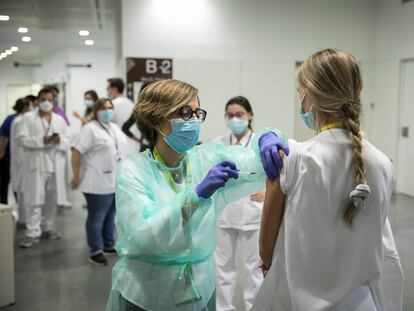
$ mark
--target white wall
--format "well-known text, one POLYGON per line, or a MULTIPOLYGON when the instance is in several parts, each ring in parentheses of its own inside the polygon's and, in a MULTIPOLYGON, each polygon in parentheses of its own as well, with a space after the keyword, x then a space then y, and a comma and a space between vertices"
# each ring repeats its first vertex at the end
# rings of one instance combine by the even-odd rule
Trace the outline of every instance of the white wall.
POLYGON ((73 117, 72 113, 75 111, 82 113, 85 109, 83 102, 83 96, 84 92, 90 89, 94 90, 102 97, 106 96, 106 88, 107 84, 106 79, 112 77, 116 74, 115 61, 115 49, 87 47, 78 49, 70 49, 58 50, 44 56, 39 60, 43 66, 34 70, 33 79, 36 83, 45 84, 66 82, 66 112, 71 124, 70 131, 72 135, 77 133, 80 129, 80 122, 73 117), (92 64, 91 68, 75 68, 67 67, 66 64, 92 64))
POLYGON ((273 0, 250 1, 246 0, 178 0, 174 1, 158 0, 123 0, 122 5, 122 17, 123 57, 172 57, 174 61, 174 77, 191 82, 199 89, 202 104, 208 111, 208 120, 203 127, 203 139, 207 139, 226 132, 223 116, 225 103, 231 96, 244 95, 250 99, 254 109, 256 129, 271 125, 280 127, 288 136, 292 136, 294 131, 295 79, 295 62, 304 59, 318 49, 329 47, 337 47, 353 53, 363 62, 370 62, 374 52, 377 1, 373 0, 366 1, 352 0, 347 1, 333 0, 297 0, 293 1, 273 0))
POLYGON ((73 117, 73 111, 77 111, 83 113, 85 109, 83 96, 85 91, 92 89, 96 91, 99 97, 106 97, 107 95, 106 89, 107 85, 107 79, 116 76, 115 55, 115 49, 71 49, 69 52, 68 63, 79 63, 84 64, 89 63, 93 66, 90 68, 71 68, 67 69, 68 82, 66 90, 67 92, 67 114, 72 124, 71 130, 76 133, 80 128, 80 122, 73 117))
POLYGON ((15 68, 11 62, 2 61, 0 64, 0 121, 1 123, 8 114, 7 107, 7 85, 14 84, 32 84, 32 72, 31 68, 21 67, 15 68))
MULTIPOLYGON (((374 97, 375 107, 372 112, 373 118, 371 128, 375 129, 372 141, 396 163, 396 171, 404 171, 399 168, 398 158, 399 118, 401 66, 402 60, 407 59, 414 58, 414 43, 412 31, 414 28, 414 2, 410 2, 403 4, 401 0, 379 0, 376 39, 375 45, 374 92, 374 97)), ((400 188, 397 175, 397 192, 400 188)))

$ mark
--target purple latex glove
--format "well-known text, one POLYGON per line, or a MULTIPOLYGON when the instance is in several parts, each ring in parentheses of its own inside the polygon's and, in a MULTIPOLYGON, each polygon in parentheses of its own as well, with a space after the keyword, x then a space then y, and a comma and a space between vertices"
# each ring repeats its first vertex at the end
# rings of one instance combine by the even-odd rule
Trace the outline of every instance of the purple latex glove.
POLYGON ((198 196, 205 199, 210 198, 214 194, 216 190, 225 185, 227 181, 231 178, 238 179, 238 172, 235 164, 231 161, 224 161, 212 167, 203 181, 196 186, 196 192, 198 196))
POLYGON ((262 163, 266 174, 271 181, 273 181, 278 177, 279 173, 283 166, 283 162, 279 154, 279 150, 282 150, 287 156, 289 153, 289 149, 287 145, 273 132, 269 131, 261 135, 258 142, 259 146, 262 163))

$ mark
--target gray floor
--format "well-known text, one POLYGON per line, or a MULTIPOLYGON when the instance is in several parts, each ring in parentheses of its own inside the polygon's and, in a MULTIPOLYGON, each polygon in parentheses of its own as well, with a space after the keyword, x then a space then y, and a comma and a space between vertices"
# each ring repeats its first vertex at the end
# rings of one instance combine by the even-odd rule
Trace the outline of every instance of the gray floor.
MULTIPOLYGON (((16 295, 17 303, 13 306, 0 309, 3 310, 28 310, 32 311, 49 310, 104 310, 110 287, 111 268, 117 257, 110 258, 111 265, 107 267, 98 267, 90 265, 87 260, 88 250, 85 241, 84 222, 86 215, 86 211, 80 208, 75 208, 68 210, 59 210, 57 217, 57 225, 64 238, 60 241, 46 241, 31 249, 23 250, 16 248, 16 295)), ((390 219, 405 274, 404 310, 414 310, 414 248, 413 244, 414 234, 414 198, 398 195, 393 198, 390 214, 390 219)), ((236 297, 237 311, 243 310, 239 283, 236 297)))

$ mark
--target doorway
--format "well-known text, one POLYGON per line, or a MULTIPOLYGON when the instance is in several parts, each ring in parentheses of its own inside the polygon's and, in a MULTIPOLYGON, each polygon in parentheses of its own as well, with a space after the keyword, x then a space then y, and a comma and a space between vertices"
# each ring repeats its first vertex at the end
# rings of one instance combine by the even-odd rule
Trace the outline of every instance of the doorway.
POLYGON ((402 61, 401 72, 400 105, 399 112, 399 127, 398 150, 397 188, 399 193, 400 192, 414 197, 414 184, 412 181, 412 176, 414 176, 414 167, 412 164, 412 159, 414 159, 414 122, 412 118, 414 114, 414 60, 402 61))

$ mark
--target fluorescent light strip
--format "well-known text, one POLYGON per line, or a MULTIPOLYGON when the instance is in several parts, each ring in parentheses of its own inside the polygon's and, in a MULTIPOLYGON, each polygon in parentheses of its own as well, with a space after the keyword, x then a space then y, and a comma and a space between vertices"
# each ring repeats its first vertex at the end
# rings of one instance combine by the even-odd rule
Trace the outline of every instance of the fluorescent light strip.
POLYGON ((19 33, 27 33, 28 32, 28 28, 24 27, 19 27, 18 30, 19 33))
POLYGON ((92 46, 90 45, 94 45, 94 41, 92 40, 85 40, 85 45, 92 46))
POLYGON ((10 18, 8 15, 0 15, 0 21, 8 21, 10 18))
POLYGON ((85 30, 80 30, 79 33, 80 36, 88 36, 89 35, 89 31, 85 30))
POLYGON ((25 42, 30 42, 31 41, 31 37, 27 36, 23 36, 25 37, 22 37, 22 41, 25 42))

